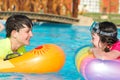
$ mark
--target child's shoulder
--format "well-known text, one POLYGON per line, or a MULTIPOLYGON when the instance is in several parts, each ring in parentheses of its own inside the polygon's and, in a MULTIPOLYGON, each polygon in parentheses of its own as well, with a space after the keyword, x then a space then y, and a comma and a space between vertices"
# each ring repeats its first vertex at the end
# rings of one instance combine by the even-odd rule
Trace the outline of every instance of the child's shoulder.
POLYGON ((114 44, 119 44, 120 46, 120 40, 119 40, 114 44))
POLYGON ((116 50, 120 51, 120 40, 117 41, 117 42, 113 44, 111 50, 116 50))

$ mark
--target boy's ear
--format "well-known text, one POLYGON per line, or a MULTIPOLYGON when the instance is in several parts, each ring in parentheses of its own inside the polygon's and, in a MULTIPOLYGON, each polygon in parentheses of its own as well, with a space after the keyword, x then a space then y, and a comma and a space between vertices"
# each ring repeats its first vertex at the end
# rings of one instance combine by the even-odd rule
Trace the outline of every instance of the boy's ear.
POLYGON ((16 38, 17 34, 17 32, 18 31, 14 30, 11 32, 11 37, 12 37, 16 38))

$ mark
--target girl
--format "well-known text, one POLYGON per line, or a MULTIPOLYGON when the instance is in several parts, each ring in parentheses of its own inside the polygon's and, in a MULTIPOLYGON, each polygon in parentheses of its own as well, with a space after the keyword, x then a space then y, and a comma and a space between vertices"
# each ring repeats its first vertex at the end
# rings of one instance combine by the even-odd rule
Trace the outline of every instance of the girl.
POLYGON ((115 24, 111 22, 105 21, 104 22, 96 23, 94 23, 91 29, 92 41, 93 46, 94 46, 91 50, 96 58, 102 59, 105 60, 119 59, 120 57, 120 42, 117 37, 118 31, 117 33, 117 28, 115 24))

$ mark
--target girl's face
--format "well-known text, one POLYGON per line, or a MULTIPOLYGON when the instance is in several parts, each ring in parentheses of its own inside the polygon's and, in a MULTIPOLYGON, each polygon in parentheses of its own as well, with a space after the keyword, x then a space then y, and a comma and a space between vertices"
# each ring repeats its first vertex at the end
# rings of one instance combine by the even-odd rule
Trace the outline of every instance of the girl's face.
POLYGON ((96 33, 92 33, 92 40, 91 41, 94 47, 99 48, 101 47, 100 42, 100 38, 98 34, 96 33))
POLYGON ((17 42, 21 45, 29 45, 30 41, 30 39, 33 35, 31 29, 29 28, 25 25, 24 26, 25 28, 20 29, 19 32, 16 32, 16 38, 17 42))

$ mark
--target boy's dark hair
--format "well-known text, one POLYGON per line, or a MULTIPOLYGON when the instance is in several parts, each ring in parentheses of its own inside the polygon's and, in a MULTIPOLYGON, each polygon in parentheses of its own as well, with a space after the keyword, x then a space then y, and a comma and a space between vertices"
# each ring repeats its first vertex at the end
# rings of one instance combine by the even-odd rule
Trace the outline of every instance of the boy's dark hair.
POLYGON ((18 33, 20 29, 25 27, 22 25, 25 25, 30 28, 32 28, 33 25, 32 22, 27 16, 19 14, 16 14, 11 16, 7 19, 6 24, 6 37, 10 37, 11 36, 11 32, 14 30, 18 31, 18 33))

